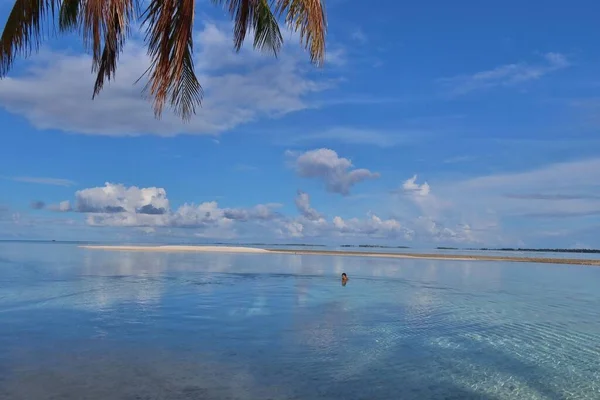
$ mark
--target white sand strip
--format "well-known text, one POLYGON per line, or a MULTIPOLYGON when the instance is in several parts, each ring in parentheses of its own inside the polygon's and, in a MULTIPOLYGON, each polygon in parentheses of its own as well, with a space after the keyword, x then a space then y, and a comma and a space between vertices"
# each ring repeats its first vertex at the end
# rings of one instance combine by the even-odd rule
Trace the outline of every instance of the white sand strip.
POLYGON ((123 251, 159 252, 197 252, 220 253, 267 253, 270 251, 260 248, 243 247, 221 246, 195 246, 175 245, 153 246, 123 246, 119 245, 113 246, 100 246, 88 245, 79 247, 92 250, 123 251))
POLYGON ((227 253, 289 254, 300 255, 369 257, 384 258, 411 259, 448 260, 459 261, 496 261, 562 264, 583 265, 600 266, 600 260, 584 259, 550 258, 527 257, 472 255, 425 254, 389 253, 349 251, 315 250, 302 250, 282 249, 270 250, 259 248, 227 246, 192 246, 176 245, 154 246, 139 246, 135 245, 127 246, 97 246, 90 245, 79 247, 92 250, 144 252, 170 252, 227 253))

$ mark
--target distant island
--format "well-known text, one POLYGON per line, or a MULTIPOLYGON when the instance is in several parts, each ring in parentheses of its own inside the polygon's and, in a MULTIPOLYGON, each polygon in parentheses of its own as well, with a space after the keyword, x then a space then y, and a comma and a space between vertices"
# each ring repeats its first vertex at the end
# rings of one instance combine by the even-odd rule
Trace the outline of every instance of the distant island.
MULTIPOLYGON (((299 243, 281 243, 277 244, 271 243, 235 243, 236 246, 270 246, 268 247, 275 246, 282 246, 305 247, 326 247, 326 245, 322 244, 299 243)), ((216 242, 208 244, 214 245, 225 246, 229 246, 234 245, 231 243, 216 242)))
POLYGON ((439 253, 435 254, 394 252, 343 250, 328 250, 307 248, 303 249, 280 248, 274 249, 269 249, 253 247, 211 246, 168 245, 156 246, 137 246, 133 245, 111 246, 88 246, 79 246, 91 250, 142 252, 156 252, 219 253, 251 253, 264 255, 269 254, 288 254, 312 256, 376 257, 381 258, 411 259, 449 260, 462 261, 491 261, 524 262, 581 265, 600 266, 600 259, 579 259, 523 256, 519 257, 504 255, 460 254, 447 254, 439 253))
POLYGON ((600 253, 600 249, 584 249, 580 248, 576 249, 552 248, 486 248, 488 247, 480 248, 469 248, 463 249, 455 247, 439 246, 435 248, 438 250, 456 250, 479 251, 491 251, 514 252, 526 252, 559 253, 588 253, 586 254, 600 253))
POLYGON ((345 244, 340 246, 340 247, 349 248, 353 247, 364 248, 394 248, 407 249, 411 247, 405 246, 393 246, 377 245, 373 245, 363 244, 355 245, 345 244))
POLYGON ((495 251, 518 252, 543 252, 566 253, 600 253, 600 249, 572 249, 550 248, 481 248, 477 249, 468 249, 466 250, 489 251, 495 251))
MULTIPOLYGON (((446 246, 437 246, 436 250, 468 251, 497 252, 532 252, 545 253, 600 254, 600 249, 580 248, 512 248, 508 247, 498 248, 491 248, 487 247, 477 248, 462 248, 446 246)), ((324 244, 308 243, 263 243, 259 242, 253 243, 244 243, 207 242, 203 243, 172 243, 168 245, 181 245, 194 246, 205 245, 228 246, 245 246, 268 247, 289 247, 318 248, 337 247, 324 244)), ((0 243, 24 243, 57 244, 90 245, 110 244, 108 242, 73 240, 39 239, 26 239, 0 238, 0 243)), ((400 245, 396 246, 390 245, 364 244, 343 244, 338 247, 345 248, 360 248, 383 249, 410 249, 410 246, 400 245)))

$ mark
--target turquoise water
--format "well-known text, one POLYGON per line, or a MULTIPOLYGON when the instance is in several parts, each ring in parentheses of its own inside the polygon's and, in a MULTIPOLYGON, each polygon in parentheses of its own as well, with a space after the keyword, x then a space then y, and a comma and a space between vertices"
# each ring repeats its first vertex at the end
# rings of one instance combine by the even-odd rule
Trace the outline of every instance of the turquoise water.
POLYGON ((286 255, 216 254, 117 253, 82 250, 73 245, 0 243, 0 399, 505 399, 600 399, 600 268, 593 267, 483 262, 469 262, 286 255), (351 281, 343 288, 339 281, 340 272, 347 272, 351 281))

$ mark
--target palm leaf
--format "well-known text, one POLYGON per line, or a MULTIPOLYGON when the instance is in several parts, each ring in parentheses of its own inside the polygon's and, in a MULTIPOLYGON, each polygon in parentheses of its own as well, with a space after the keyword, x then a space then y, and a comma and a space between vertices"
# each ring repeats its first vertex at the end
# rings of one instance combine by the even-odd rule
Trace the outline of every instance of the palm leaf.
POLYGON ((267 0, 258 0, 255 8, 253 17, 254 39, 254 48, 265 49, 270 49, 276 57, 283 43, 283 38, 280 31, 277 19, 272 12, 267 0))
POLYGON ((267 0, 213 0, 214 3, 219 4, 226 3, 229 11, 234 21, 234 47, 236 51, 240 50, 248 32, 252 28, 254 32, 254 48, 270 51, 277 55, 283 42, 283 38, 280 31, 277 19, 273 13, 267 0))
MULTIPOLYGON (((128 36, 131 23, 137 16, 138 0, 16 0, 0 39, 0 78, 6 75, 18 55, 28 56, 33 50, 38 50, 43 37, 42 24, 55 15, 55 10, 59 8, 59 28, 61 32, 73 31, 81 28, 85 45, 91 50, 93 61, 92 71, 97 72, 93 98, 99 93, 105 81, 113 79, 117 66, 118 58, 128 36)), ((146 38, 151 64, 144 75, 149 74, 148 82, 144 89, 152 94, 155 114, 159 118, 167 100, 177 113, 186 121, 196 112, 196 106, 201 105, 203 92, 195 74, 193 58, 193 27, 195 0, 149 0, 149 4, 143 14, 143 23, 147 26, 146 38)), ((277 56, 283 42, 277 18, 285 15, 285 21, 293 29, 300 32, 301 41, 310 53, 311 61, 319 65, 324 61, 326 25, 322 0, 212 0, 219 4, 227 4, 234 21, 234 47, 239 52, 249 30, 254 31, 254 48, 271 51, 277 56)))
POLYGON ((63 0, 60 8, 59 15, 59 28, 61 32, 65 32, 70 31, 75 29, 79 26, 79 22, 80 8, 81 0, 63 0))
POLYGON ((10 69, 17 55, 21 54, 26 57, 30 54, 32 50, 38 50, 43 36, 42 28, 42 24, 49 16, 53 16, 57 7, 60 3, 60 0, 16 0, 5 26, 0 41, 0 77, 5 76, 10 69))
POLYGON ((93 63, 93 68, 97 68, 100 62, 102 55, 102 41, 104 38, 107 27, 107 17, 109 13, 109 7, 110 0, 86 0, 82 12, 83 13, 82 18, 83 38, 84 44, 92 53, 93 63))
POLYGON ((325 57, 325 38, 327 29, 325 11, 322 0, 276 0, 276 13, 281 16, 285 14, 286 23, 293 29, 300 32, 301 42, 310 53, 311 61, 318 65, 322 65, 325 57))
POLYGON ((151 64, 150 68, 145 72, 149 74, 149 80, 145 88, 154 98, 154 110, 157 117, 161 116, 165 101, 169 98, 174 111, 186 121, 196 112, 196 106, 201 104, 203 92, 195 74, 193 59, 193 25, 195 0, 152 0, 144 14, 144 22, 147 26, 146 37, 151 64))
MULTIPOLYGON (((105 78, 110 81, 114 76, 117 66, 118 58, 124 46, 129 33, 131 20, 135 18, 137 7, 133 0, 108 0, 106 3, 105 16, 103 17, 104 27, 104 41, 102 54, 99 58, 94 60, 93 71, 98 73, 94 87, 93 98, 98 95, 103 87, 105 78)), ((95 32, 91 28, 90 32, 95 32)))

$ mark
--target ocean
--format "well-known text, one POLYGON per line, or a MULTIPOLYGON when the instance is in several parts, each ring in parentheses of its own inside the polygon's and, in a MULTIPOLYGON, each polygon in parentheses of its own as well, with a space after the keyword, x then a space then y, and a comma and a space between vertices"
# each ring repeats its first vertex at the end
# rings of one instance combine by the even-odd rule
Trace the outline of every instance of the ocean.
POLYGON ((267 254, 195 254, 89 251, 72 244, 49 243, 0 243, 0 399, 370 399, 600 399, 600 267, 522 263, 267 254), (340 274, 345 271, 350 279, 346 286, 341 286, 340 274))

